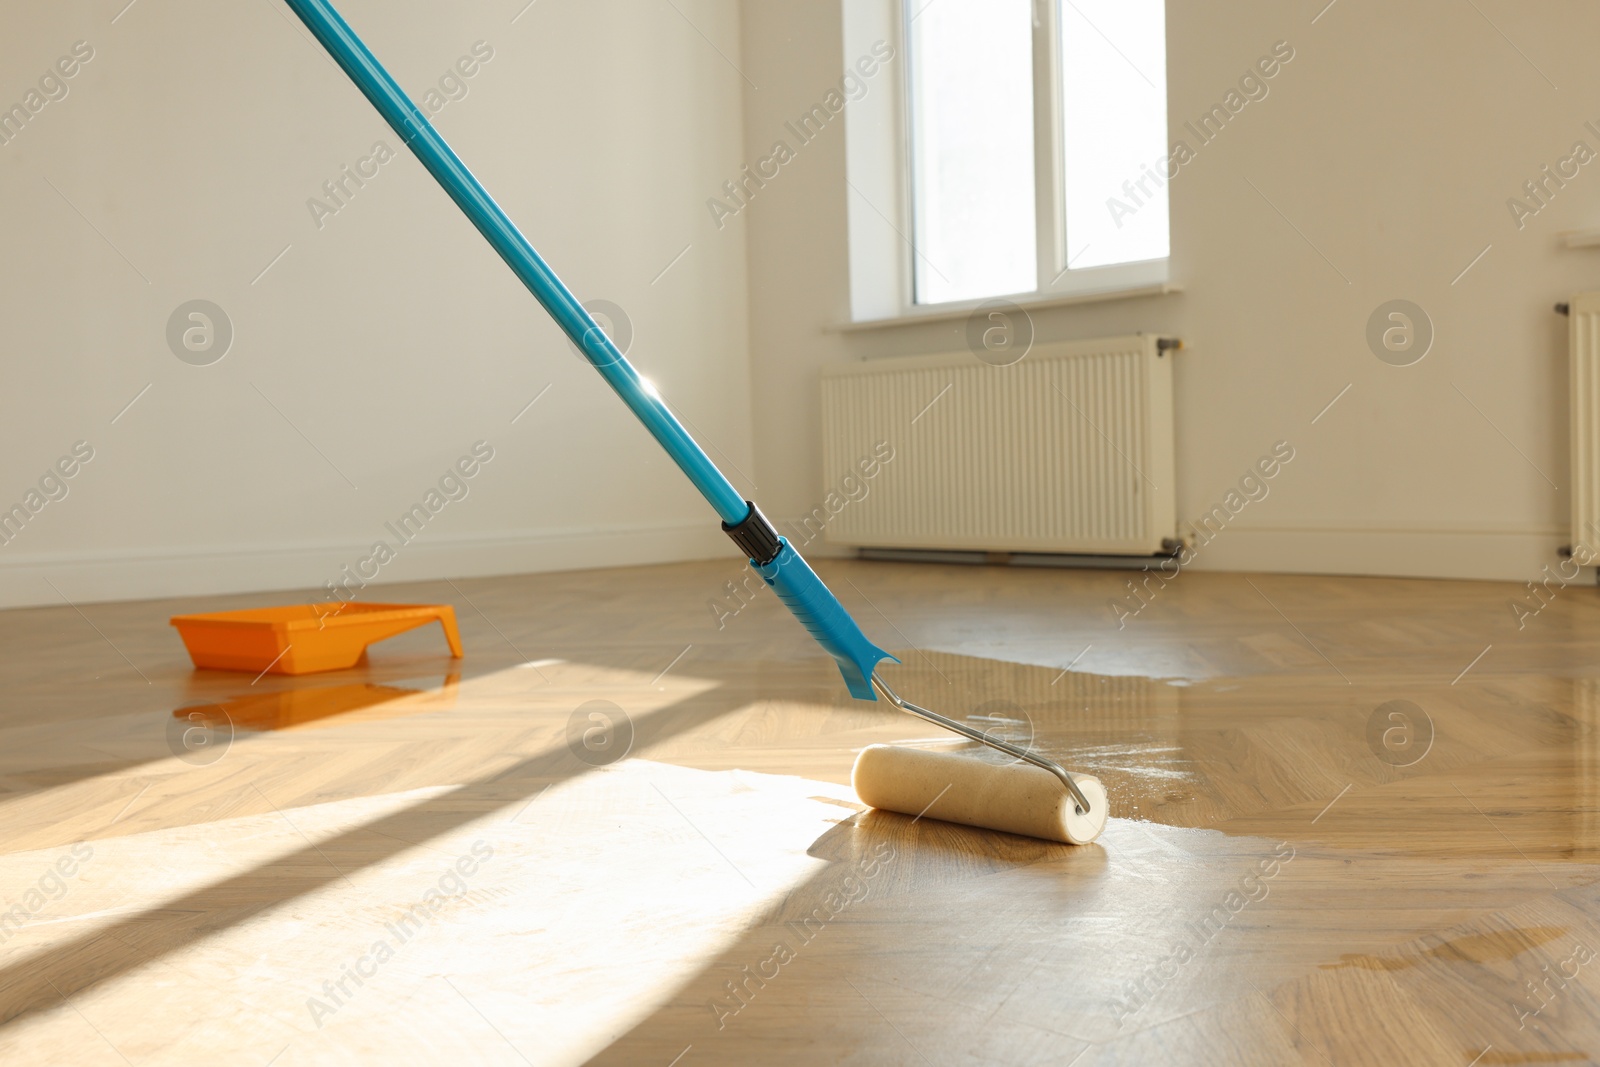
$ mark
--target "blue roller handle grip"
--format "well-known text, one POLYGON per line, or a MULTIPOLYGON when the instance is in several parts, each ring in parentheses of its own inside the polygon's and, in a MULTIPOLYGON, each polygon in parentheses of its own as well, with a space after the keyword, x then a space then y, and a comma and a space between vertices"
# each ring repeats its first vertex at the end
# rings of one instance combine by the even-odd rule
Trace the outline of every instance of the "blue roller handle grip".
MULTIPOLYGON (((324 0, 284 0, 297 15, 589 361, 685 473, 729 527, 741 523, 750 515, 751 506, 713 463, 544 260, 332 5, 324 0)), ((851 694, 858 699, 876 700, 869 679, 877 663, 890 656, 867 640, 853 619, 794 548, 784 539, 779 554, 767 564, 751 563, 779 598, 838 663, 851 694)))
POLYGON ((762 565, 751 560, 752 566, 790 611, 835 660, 853 697, 862 700, 877 700, 869 679, 878 663, 884 659, 898 660, 869 641, 846 610, 786 538, 780 538, 781 550, 771 562, 762 565))

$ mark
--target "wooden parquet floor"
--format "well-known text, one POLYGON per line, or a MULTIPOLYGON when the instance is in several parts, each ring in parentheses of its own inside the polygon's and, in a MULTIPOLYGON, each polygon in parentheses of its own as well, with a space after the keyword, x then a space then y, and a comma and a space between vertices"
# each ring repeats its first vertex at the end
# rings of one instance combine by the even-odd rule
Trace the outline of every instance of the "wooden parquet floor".
POLYGON ((296 600, 284 595, 34 609, 0 615, 0 1063, 9 1064, 947 1064, 1519 1064, 1600 1062, 1600 592, 1576 585, 1519 621, 1510 584, 1185 573, 1121 629, 1106 600, 1125 591, 1118 573, 824 562, 818 568, 869 633, 905 661, 885 670, 906 697, 1021 739, 1107 782, 1114 816, 1100 842, 1075 848, 861 809, 847 787, 854 751, 876 741, 940 743, 924 723, 847 697, 835 671, 767 593, 711 609, 740 570, 732 562, 396 585, 382 599, 456 604, 468 657, 451 662, 436 629, 395 638, 353 671, 293 678, 192 671, 168 615, 296 600))

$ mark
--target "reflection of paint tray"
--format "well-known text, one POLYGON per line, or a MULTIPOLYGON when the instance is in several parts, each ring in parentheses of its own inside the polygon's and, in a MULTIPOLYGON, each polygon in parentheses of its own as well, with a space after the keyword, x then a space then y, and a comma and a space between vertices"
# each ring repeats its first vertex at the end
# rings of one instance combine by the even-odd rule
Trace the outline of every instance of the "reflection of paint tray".
POLYGON ((173 717, 216 726, 223 724, 240 731, 275 731, 390 718, 453 709, 459 677, 453 672, 443 679, 442 687, 438 681, 410 680, 380 684, 353 684, 244 695, 213 704, 194 705, 174 710, 173 717))
POLYGON ((454 610, 450 605, 416 605, 348 602, 338 607, 329 604, 297 605, 171 617, 170 624, 177 628, 196 668, 296 675, 349 668, 361 661, 369 645, 437 620, 441 625, 454 658, 463 656, 454 610))

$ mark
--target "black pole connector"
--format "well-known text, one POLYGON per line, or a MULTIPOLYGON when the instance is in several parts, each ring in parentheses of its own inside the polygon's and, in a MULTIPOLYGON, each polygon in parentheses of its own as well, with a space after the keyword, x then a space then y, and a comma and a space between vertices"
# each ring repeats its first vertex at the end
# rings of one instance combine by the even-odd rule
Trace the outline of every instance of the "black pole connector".
POLYGON ((770 563, 781 551, 779 535, 753 502, 747 501, 749 512, 743 521, 735 525, 722 524, 722 529, 739 548, 747 558, 758 565, 770 563))

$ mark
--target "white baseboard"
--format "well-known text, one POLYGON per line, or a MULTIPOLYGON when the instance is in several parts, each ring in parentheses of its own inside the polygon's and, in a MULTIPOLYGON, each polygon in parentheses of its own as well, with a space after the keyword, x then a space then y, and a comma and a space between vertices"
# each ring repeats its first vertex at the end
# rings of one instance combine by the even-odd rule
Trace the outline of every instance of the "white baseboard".
MULTIPOLYGON (((366 553, 366 545, 310 543, 286 546, 242 546, 136 552, 0 553, 0 608, 61 604, 62 595, 77 603, 304 589, 315 590, 366 553)), ((1230 526, 1197 548, 1193 568, 1204 570, 1526 581, 1538 579, 1542 567, 1559 561, 1553 548, 1562 541, 1562 529, 1402 530, 1311 528, 1249 528, 1230 526)), ((686 522, 660 525, 526 532, 418 541, 406 546, 368 587, 401 582, 621 566, 725 558, 731 546, 712 522, 686 522)), ((817 539, 801 548, 812 558, 849 557, 855 552, 817 539)))
POLYGON ((1227 526, 1208 543, 1195 542, 1194 570, 1206 570, 1521 581, 1537 580, 1543 567, 1561 561, 1555 550, 1568 539, 1564 529, 1494 528, 1471 529, 1257 528, 1227 526))
MULTIPOLYGON (((12 554, 0 550, 0 608, 62 604, 63 596, 75 603, 164 598, 282 590, 316 590, 366 554, 371 544, 308 543, 299 545, 242 546, 133 552, 79 552, 12 554)), ((417 540, 403 547, 367 588, 400 582, 648 564, 728 557, 731 546, 714 521, 550 531, 517 531, 505 534, 417 540)))

